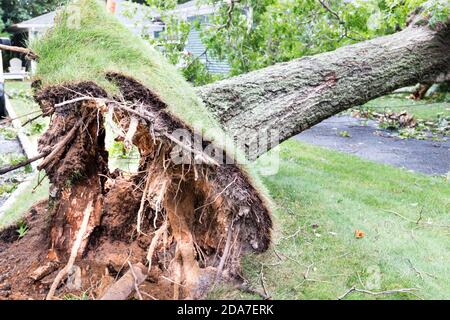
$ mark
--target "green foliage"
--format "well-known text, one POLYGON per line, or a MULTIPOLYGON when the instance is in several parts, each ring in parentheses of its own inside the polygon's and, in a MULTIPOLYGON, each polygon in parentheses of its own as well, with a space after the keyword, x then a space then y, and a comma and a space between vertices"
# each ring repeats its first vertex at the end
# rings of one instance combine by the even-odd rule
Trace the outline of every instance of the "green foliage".
MULTIPOLYGON (((198 21, 192 22, 178 18, 171 10, 176 8, 177 5, 188 1, 178 1, 172 0, 168 1, 156 0, 146 0, 145 3, 151 10, 144 10, 140 7, 141 13, 144 13, 144 20, 149 20, 157 12, 160 20, 164 23, 164 29, 159 33, 158 37, 149 36, 144 33, 143 37, 151 44, 158 48, 167 59, 180 70, 187 80, 195 86, 203 85, 214 81, 219 78, 211 74, 201 60, 197 57, 193 57, 185 50, 189 34, 192 29, 199 26, 198 21)), ((128 5, 128 9, 124 12, 129 18, 133 18, 137 6, 132 5, 128 5)))
POLYGON ((18 223, 18 229, 16 231, 18 234, 18 238, 20 239, 24 237, 27 233, 29 229, 28 226, 25 221, 24 222, 23 220, 18 223))
POLYGON ((293 0, 289 1, 275 0, 246 0, 235 2, 230 19, 228 2, 213 0, 203 0, 203 2, 220 4, 220 11, 210 19, 210 26, 203 31, 203 38, 211 54, 229 61, 232 67, 232 75, 240 74, 279 62, 287 61, 307 55, 333 50, 341 46, 395 32, 405 27, 408 16, 417 6, 422 6, 425 13, 429 15, 431 24, 435 24, 439 21, 444 21, 449 13, 448 0, 355 0, 351 1, 343 0, 293 0))
POLYGON ((84 293, 83 291, 80 295, 68 294, 67 294, 63 296, 63 300, 90 300, 89 297, 88 293, 86 290, 84 293))
POLYGON ((8 90, 8 94, 11 99, 20 99, 24 100, 33 101, 33 96, 30 88, 27 89, 16 89, 8 90))
POLYGON ((14 153, 9 153, 7 154, 0 154, 0 166, 9 165, 14 165, 26 160, 26 157, 20 154, 14 153))
POLYGON ((339 136, 346 138, 350 138, 351 137, 349 132, 346 130, 342 131, 340 131, 339 134, 339 136))
POLYGON ((17 132, 13 129, 3 127, 5 128, 0 128, 0 135, 2 135, 5 139, 10 140, 15 140, 17 137, 17 132))
POLYGON ((134 148, 133 148, 129 150, 126 149, 124 144, 123 141, 114 141, 111 146, 111 147, 108 148, 108 152, 110 156, 114 158, 127 159, 131 158, 134 154, 135 152, 134 148))
POLYGON ((31 134, 34 135, 42 133, 45 127, 46 126, 38 122, 33 122, 31 125, 31 134))
POLYGON ((85 178, 85 175, 81 172, 78 170, 76 170, 72 172, 69 177, 65 184, 67 188, 68 188, 72 187, 75 183, 80 181, 85 178))
POLYGON ((185 57, 185 65, 180 69, 186 79, 195 86, 199 86, 214 82, 220 79, 221 76, 212 74, 207 70, 206 65, 199 59, 191 56, 185 57))
MULTIPOLYGON (((409 93, 396 93, 391 95, 378 98, 369 102, 363 106, 354 109, 349 113, 353 116, 379 121, 380 128, 394 130, 398 131, 398 137, 403 139, 410 138, 423 140, 428 139, 439 141, 445 140, 447 136, 450 136, 450 105, 448 102, 448 94, 444 93, 435 94, 431 97, 425 98, 419 101, 408 99, 409 93), (405 113, 413 117, 413 122, 400 123, 398 117, 388 117, 394 113, 400 114, 405 113)), ((442 89, 447 90, 447 88, 442 89)))
POLYGON ((0 196, 3 196, 5 194, 9 194, 13 192, 17 187, 17 183, 6 183, 2 182, 2 184, 0 186, 0 196))
POLYGON ((208 0, 198 0, 197 4, 216 4, 219 8, 217 13, 208 17, 207 23, 196 21, 192 23, 179 19, 169 12, 176 6, 176 1, 146 0, 147 5, 158 12, 167 28, 155 39, 148 39, 151 43, 160 47, 171 63, 179 66, 187 79, 195 85, 199 85, 213 81, 213 77, 207 74, 206 68, 199 67, 199 62, 195 60, 193 67, 189 63, 189 58, 184 55, 187 37, 191 28, 196 27, 202 31, 202 39, 208 50, 208 54, 229 62, 232 68, 231 75, 237 75, 280 62, 335 49, 341 46, 395 32, 405 27, 410 13, 420 6, 424 15, 428 16, 431 25, 444 21, 449 14, 448 0, 305 0, 250 0, 234 1, 231 9, 230 1, 208 0))

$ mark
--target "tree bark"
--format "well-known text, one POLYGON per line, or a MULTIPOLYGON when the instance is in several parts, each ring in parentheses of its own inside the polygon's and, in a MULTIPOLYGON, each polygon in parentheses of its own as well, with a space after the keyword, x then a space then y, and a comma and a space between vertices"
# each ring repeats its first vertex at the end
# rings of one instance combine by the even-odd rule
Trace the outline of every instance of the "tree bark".
POLYGON ((221 81, 199 88, 198 93, 208 107, 218 118, 227 132, 236 139, 245 139, 248 159, 253 160, 267 151, 258 141, 259 137, 270 130, 278 130, 281 142, 346 109, 356 106, 405 86, 412 85, 424 80, 448 76, 450 61, 450 34, 448 26, 441 26, 439 31, 433 30, 426 26, 411 25, 404 30, 395 34, 340 48, 334 51, 275 65, 240 76, 221 81))

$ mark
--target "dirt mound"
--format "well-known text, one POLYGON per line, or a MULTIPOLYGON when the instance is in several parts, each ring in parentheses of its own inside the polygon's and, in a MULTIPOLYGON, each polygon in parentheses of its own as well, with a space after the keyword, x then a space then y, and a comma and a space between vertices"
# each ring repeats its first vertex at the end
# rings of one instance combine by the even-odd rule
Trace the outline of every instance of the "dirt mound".
POLYGON ((48 176, 50 183, 49 197, 45 225, 30 244, 24 242, 33 232, 16 241, 11 228, 5 231, 4 253, 25 252, 33 242, 35 248, 33 265, 22 266, 18 279, 5 276, 4 282, 30 284, 37 290, 15 285, 12 291, 17 294, 50 299, 70 293, 79 295, 83 292, 92 298, 111 297, 125 299, 134 294, 139 298, 202 298, 213 283, 239 276, 241 255, 251 252, 261 253, 270 245, 272 223, 269 207, 263 192, 247 169, 235 162, 238 152, 217 121, 182 76, 158 51, 134 36, 114 17, 106 12, 102 1, 82 0, 71 3, 79 8, 81 28, 74 28, 64 9, 56 15, 56 26, 32 45, 39 57, 39 66, 34 85, 35 99, 41 107, 43 115, 51 118, 49 130, 39 139, 39 150, 43 159, 39 166, 48 176), (105 118, 112 123, 117 140, 123 141, 126 148, 137 147, 140 157, 138 170, 135 174, 121 171, 109 172, 108 153, 105 147, 105 118), (148 292, 134 288, 134 282, 141 282, 148 292), (179 129, 188 136, 179 136, 179 129))
POLYGON ((206 154, 203 148, 211 142, 205 141, 197 148, 172 136, 175 129, 183 128, 194 135, 193 129, 168 112, 164 103, 153 93, 132 78, 110 73, 107 77, 122 90, 120 96, 108 97, 92 83, 82 83, 68 87, 49 87, 37 93, 36 98, 44 111, 52 115, 50 128, 39 141, 39 149, 50 153, 39 165, 47 174, 51 183, 48 210, 43 203, 33 209, 27 219, 31 228, 24 238, 18 240, 13 226, 0 233, 3 260, 0 265, 4 269, 5 295, 11 298, 42 298, 46 295, 63 297, 69 293, 78 296, 83 294, 98 299, 125 278, 133 265, 144 266, 145 279, 139 290, 131 290, 141 298, 157 299, 202 298, 215 282, 239 277, 241 256, 249 252, 264 252, 269 247, 272 224, 269 210, 265 200, 253 185, 250 176, 236 164, 221 163, 216 159, 228 159, 226 151, 216 147, 212 155, 206 154), (138 172, 134 174, 120 171, 109 172, 107 165, 108 154, 105 148, 104 114, 112 112, 114 120, 125 134, 117 138, 137 146, 141 157, 138 172), (171 161, 171 154, 176 150, 188 150, 189 161, 178 164, 171 161))

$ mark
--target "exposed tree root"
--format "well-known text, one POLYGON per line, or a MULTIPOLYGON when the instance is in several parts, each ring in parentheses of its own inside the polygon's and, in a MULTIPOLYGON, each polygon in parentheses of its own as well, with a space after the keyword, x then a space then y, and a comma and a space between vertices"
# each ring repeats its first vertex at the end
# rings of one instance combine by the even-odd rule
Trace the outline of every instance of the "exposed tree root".
POLYGON ((76 261, 81 270, 82 290, 87 290, 96 298, 126 299, 134 291, 139 298, 164 299, 202 298, 217 279, 231 279, 239 274, 241 256, 247 252, 264 252, 269 246, 272 223, 267 205, 245 172, 236 165, 221 164, 214 156, 223 157, 224 151, 212 156, 171 134, 176 129, 182 128, 193 132, 190 128, 165 110, 165 106, 156 95, 132 79, 116 74, 109 74, 110 79, 120 87, 123 98, 109 97, 93 83, 82 83, 69 87, 49 87, 37 94, 36 98, 45 113, 52 109, 52 120, 50 128, 40 140, 40 151, 51 150, 41 164, 50 180, 49 218, 40 238, 33 243, 40 246, 39 266, 66 264, 57 274, 45 272, 33 278, 35 290, 29 290, 31 297, 41 298, 46 283, 51 283, 47 298, 70 292, 68 286, 59 286, 76 261), (133 174, 120 171, 110 172, 107 167, 107 154, 104 143, 105 133, 103 122, 106 112, 111 112, 127 147, 137 146, 141 157, 138 172, 133 174), (174 150, 187 152, 190 161, 177 165, 170 159, 174 150), (130 266, 138 263, 145 265, 144 279, 130 266), (144 288, 141 295, 139 284, 144 288))

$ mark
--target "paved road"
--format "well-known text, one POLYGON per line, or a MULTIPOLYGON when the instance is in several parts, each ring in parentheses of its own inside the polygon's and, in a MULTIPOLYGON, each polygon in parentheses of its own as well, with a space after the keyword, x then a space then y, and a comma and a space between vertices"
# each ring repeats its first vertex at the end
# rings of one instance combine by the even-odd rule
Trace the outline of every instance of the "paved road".
POLYGON ((450 141, 443 142, 439 142, 427 140, 405 139, 405 140, 397 138, 394 133, 378 128, 377 123, 373 121, 368 121, 367 125, 363 125, 363 120, 356 119, 349 116, 336 116, 326 120, 306 131, 296 136, 296 139, 312 144, 321 146, 340 151, 353 154, 362 158, 399 167, 429 175, 443 175, 450 172, 450 141), (348 131, 350 137, 343 137, 338 134, 342 131, 348 131))

